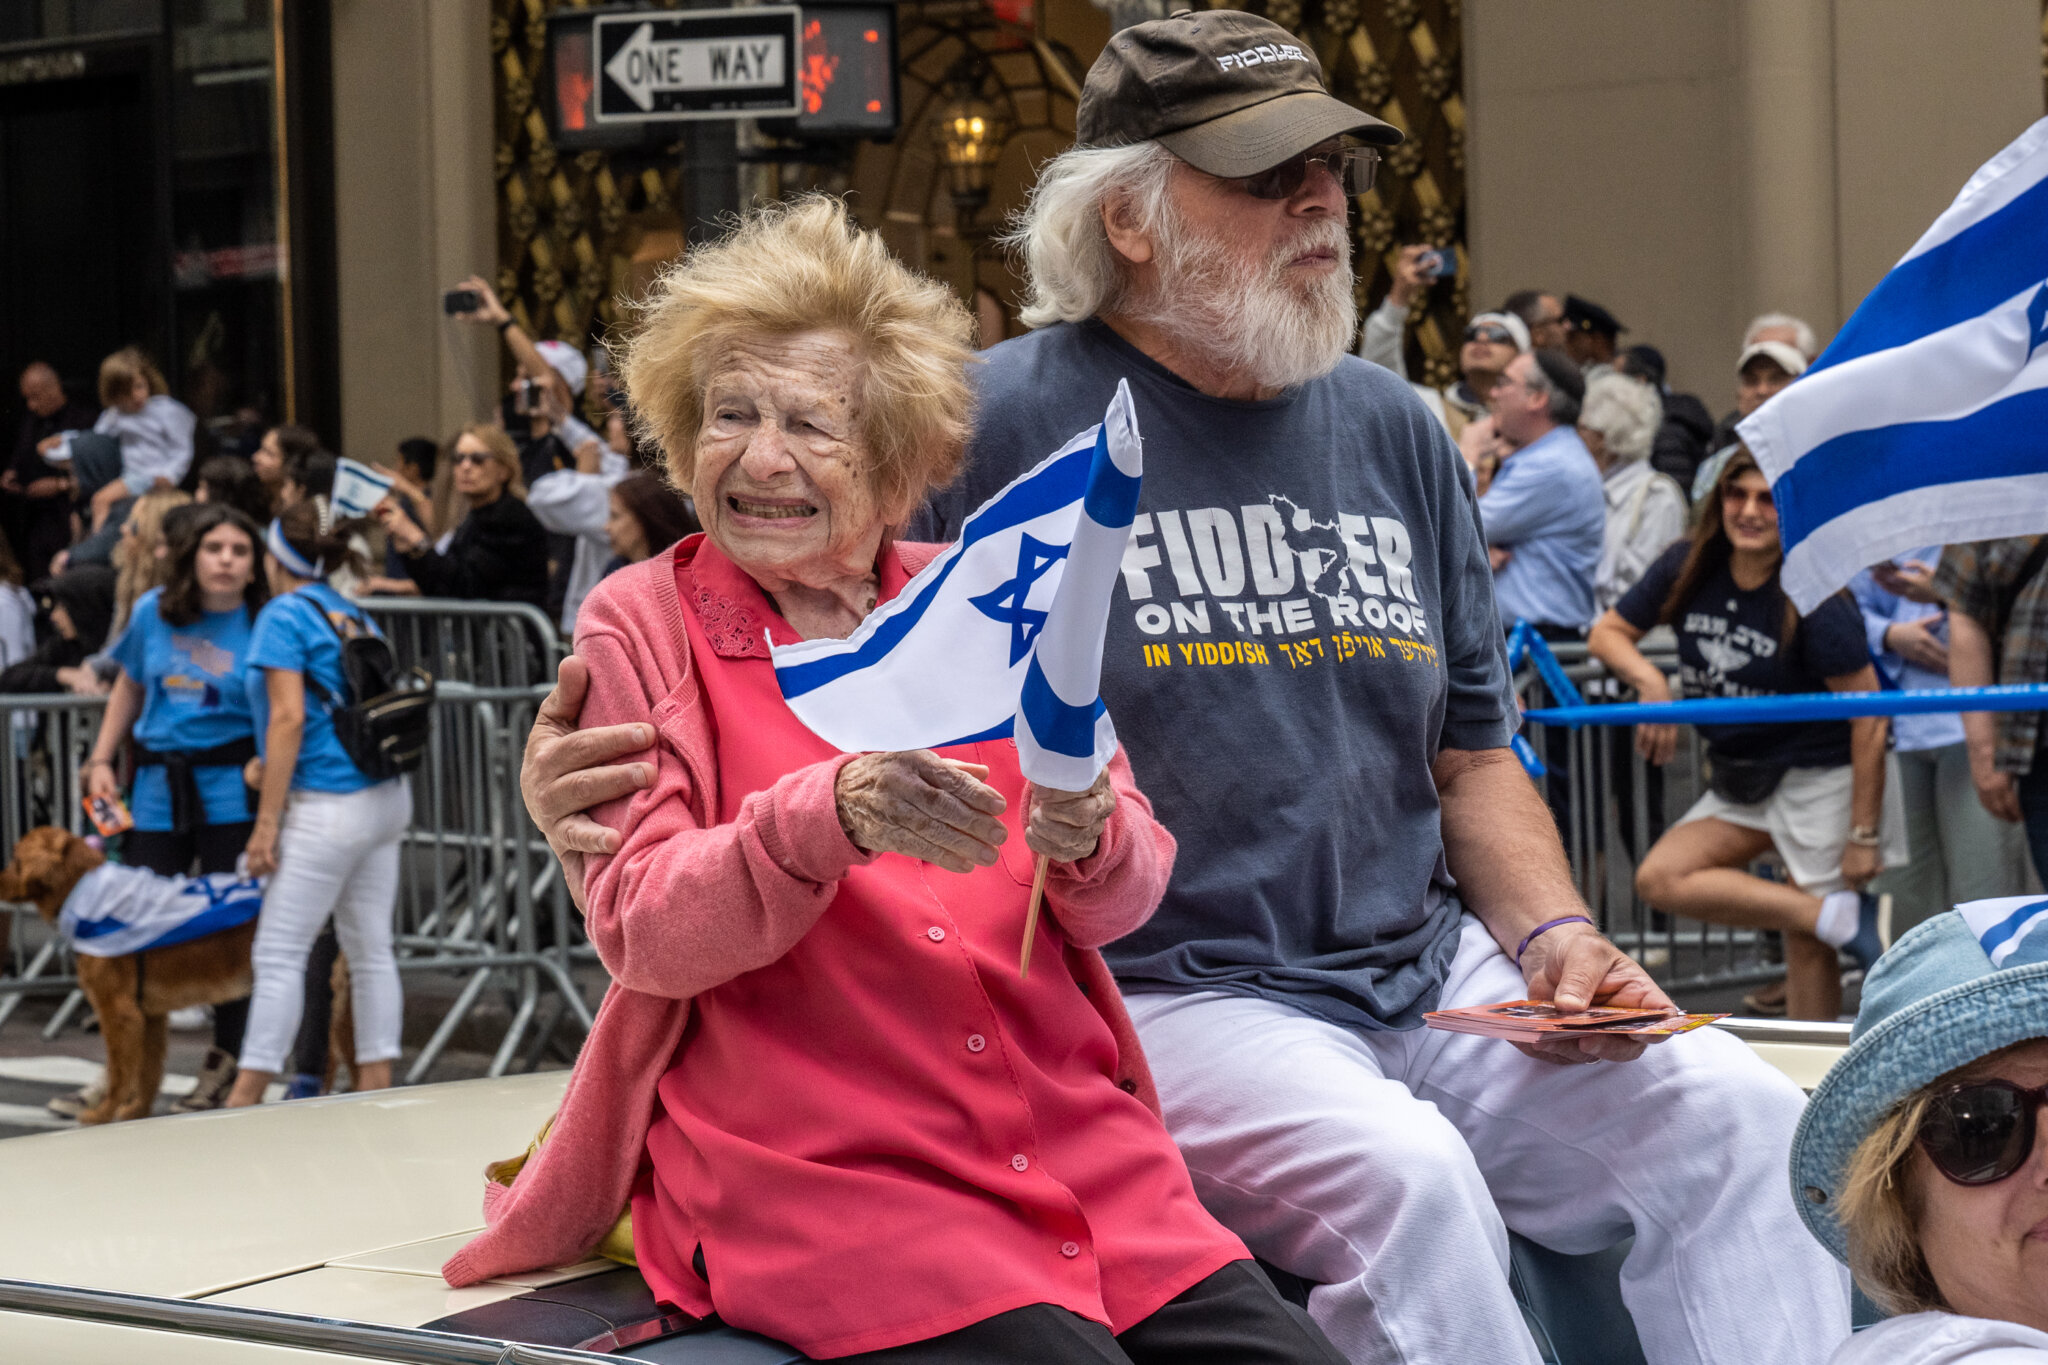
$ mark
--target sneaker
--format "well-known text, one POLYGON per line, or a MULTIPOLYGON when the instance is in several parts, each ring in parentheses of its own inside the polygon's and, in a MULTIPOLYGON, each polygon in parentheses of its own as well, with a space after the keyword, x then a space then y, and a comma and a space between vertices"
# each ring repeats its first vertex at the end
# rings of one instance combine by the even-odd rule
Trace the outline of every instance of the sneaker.
POLYGON ((1892 899, 1890 895, 1881 896, 1864 893, 1859 896, 1859 921, 1856 935, 1840 951, 1866 972, 1891 943, 1892 899))
POLYGON ((287 1081, 283 1098, 287 1100, 317 1097, 322 1093, 321 1077, 308 1073, 295 1073, 287 1081))
POLYGON ((168 1028, 175 1032, 189 1032, 198 1031, 211 1027, 210 1011, 203 1004, 170 1011, 168 1018, 168 1028))
POLYGON ((46 1109, 59 1117, 76 1121, 81 1113, 97 1106, 104 1101, 106 1094, 106 1080, 104 1070, 94 1082, 70 1094, 56 1097, 47 1102, 46 1109))
POLYGON ((192 1091, 172 1103, 170 1107, 173 1113, 201 1112, 220 1108, 224 1104, 238 1072, 236 1059, 223 1049, 213 1047, 208 1049, 203 1066, 192 1091))
POLYGON ((1762 985, 1742 997, 1743 1010, 1751 1017, 1780 1018, 1786 1014, 1786 997, 1787 985, 1785 979, 1781 978, 1776 981, 1762 985))

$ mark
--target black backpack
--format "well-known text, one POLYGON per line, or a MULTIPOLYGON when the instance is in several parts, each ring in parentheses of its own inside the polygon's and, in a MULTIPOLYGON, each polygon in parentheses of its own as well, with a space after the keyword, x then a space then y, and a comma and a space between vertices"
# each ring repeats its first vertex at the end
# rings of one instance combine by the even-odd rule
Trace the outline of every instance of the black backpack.
POLYGON ((315 598, 313 604, 340 642, 340 659, 347 695, 339 701, 307 670, 306 683, 327 710, 343 750, 364 775, 380 783, 418 768, 428 746, 436 686, 433 678, 418 666, 400 671, 387 640, 371 632, 365 620, 362 635, 345 635, 315 598))

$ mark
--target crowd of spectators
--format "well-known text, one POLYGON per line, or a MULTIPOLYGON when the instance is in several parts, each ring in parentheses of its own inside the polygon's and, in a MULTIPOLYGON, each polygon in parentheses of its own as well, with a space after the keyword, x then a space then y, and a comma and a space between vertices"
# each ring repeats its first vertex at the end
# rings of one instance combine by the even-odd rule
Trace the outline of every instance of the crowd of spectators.
MULTIPOLYGON (((307 704, 305 684, 276 691, 280 673, 342 689, 338 636, 320 623, 324 614, 344 633, 376 630, 363 602, 387 594, 533 605, 568 635, 583 597, 611 569, 645 558, 698 529, 691 503, 635 458, 618 393, 575 345, 530 340, 478 280, 485 308, 470 320, 496 325, 516 373, 503 406, 442 442, 420 436, 353 457, 391 477, 391 491, 368 520, 339 521, 331 503, 341 459, 318 432, 288 422, 257 428, 236 441, 202 429, 146 354, 123 347, 100 365, 96 407, 74 398, 53 366, 35 361, 18 378, 25 413, 0 480, 0 693, 105 695, 110 703, 95 759, 81 778, 92 792, 133 801, 132 859, 163 873, 230 871, 245 852, 258 872, 277 872, 257 939, 256 1010, 246 1000, 212 1008, 213 1044, 184 1110, 254 1101, 275 1076, 294 1094, 315 1093, 324 1068, 325 1029, 299 1026, 327 1016, 334 953, 347 950, 357 1002, 356 1089, 388 1084, 401 1000, 390 950, 398 836, 408 821, 401 783, 370 783, 339 748, 325 706, 307 704), (293 752, 267 784, 252 760, 266 740, 293 752)), ((51 1105, 73 1117, 98 1101, 89 1086, 51 1105)))
MULTIPOLYGON (((1736 407, 1716 421, 1700 398, 1671 388, 1663 353, 1651 345, 1620 346, 1624 327, 1609 309, 1577 296, 1529 288, 1470 319, 1458 355, 1459 378, 1440 390, 1411 386, 1455 440, 1473 473, 1503 628, 1523 619, 1549 641, 1580 640, 1640 699, 2048 682, 2048 539, 1920 549, 1871 568, 1812 613, 1799 616, 1778 586, 1779 542, 1769 483, 1743 445, 1736 425, 1805 373, 1820 351, 1813 327, 1783 312, 1755 317, 1735 348, 1736 407), (1677 666, 1650 660, 1644 638, 1668 628, 1677 666)), ((1749 994, 1750 1011, 1835 1018, 1843 970, 1865 970, 1895 936, 1952 904, 2034 890, 2048 846, 2048 764, 2037 774, 2038 718, 2030 712, 1806 724, 1699 727, 1709 792, 1671 824, 1653 808, 1651 847, 1642 850, 1623 811, 1623 841, 1638 851, 1637 888, 1652 908, 1781 935, 1788 979, 1749 994)), ((1405 375, 1402 347, 1407 315, 1428 281, 1426 248, 1398 252, 1392 290, 1362 328, 1358 354, 1405 375)), ((1662 801, 1661 769, 1678 754, 1678 727, 1638 726, 1635 743, 1653 806, 1662 801)), ((1639 780, 1623 745, 1604 748, 1618 800, 1639 780)), ((1553 777, 1551 804, 1562 820, 1568 808, 1553 777)))

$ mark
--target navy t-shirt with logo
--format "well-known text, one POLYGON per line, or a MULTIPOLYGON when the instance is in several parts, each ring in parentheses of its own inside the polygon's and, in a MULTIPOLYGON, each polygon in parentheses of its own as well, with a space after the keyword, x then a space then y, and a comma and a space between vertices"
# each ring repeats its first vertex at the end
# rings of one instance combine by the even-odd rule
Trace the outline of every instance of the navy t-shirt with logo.
POLYGON ((1496 749, 1510 742, 1515 713, 1471 476, 1440 425, 1393 373, 1347 356, 1332 374, 1260 403, 1204 396, 1098 323, 1053 326, 993 347, 976 373, 980 403, 967 474, 928 504, 907 538, 953 540, 966 516, 1010 480, 1101 419, 1120 378, 1130 381, 1145 463, 1142 497, 1111 606, 1101 691, 1141 788, 1180 847, 1168 894, 1150 923, 1104 951, 1131 989, 1220 990, 1271 998, 1350 1027, 1412 1028, 1435 1003, 1456 942, 1459 907, 1444 860, 1432 763, 1441 748, 1496 749))
MULTIPOLYGON (((1688 697, 1743 697, 1828 691, 1826 679, 1856 672, 1871 662, 1861 614, 1846 594, 1835 593, 1801 620, 1789 648, 1781 642, 1786 599, 1774 578, 1755 589, 1740 589, 1725 564, 1704 579, 1675 621, 1682 693, 1688 697)), ((1798 767, 1837 767, 1850 763, 1850 728, 1847 720, 1802 723, 1698 726, 1711 754, 1738 760, 1780 763, 1798 767)), ((1689 540, 1671 546, 1615 606, 1616 613, 1640 631, 1654 628, 1691 547, 1689 540)))

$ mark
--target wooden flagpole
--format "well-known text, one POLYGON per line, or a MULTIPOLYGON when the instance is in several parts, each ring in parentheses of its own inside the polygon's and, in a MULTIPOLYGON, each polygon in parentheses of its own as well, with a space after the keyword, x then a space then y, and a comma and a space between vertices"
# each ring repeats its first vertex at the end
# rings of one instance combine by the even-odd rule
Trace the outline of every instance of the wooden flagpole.
POLYGON ((1028 906, 1020 957, 1020 978, 1027 978, 1049 863, 1049 856, 1041 853, 1037 859, 1035 873, 1028 906))

